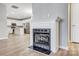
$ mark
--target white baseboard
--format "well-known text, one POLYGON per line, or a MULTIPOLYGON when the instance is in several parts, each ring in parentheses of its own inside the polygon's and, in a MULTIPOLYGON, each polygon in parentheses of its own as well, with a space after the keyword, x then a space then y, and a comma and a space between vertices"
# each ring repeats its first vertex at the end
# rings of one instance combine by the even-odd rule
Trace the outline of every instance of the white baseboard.
POLYGON ((56 51, 51 51, 54 53, 55 53, 59 50, 54 50, 56 51))
POLYGON ((9 38, 7 37, 1 37, 0 40, 7 39, 9 38))
POLYGON ((79 41, 77 40, 71 40, 71 42, 75 42, 79 43, 79 41))
POLYGON ((56 50, 52 50, 53 53, 55 53, 59 50, 57 48, 56 50))
POLYGON ((68 50, 68 47, 60 46, 61 50, 62 49, 68 50))

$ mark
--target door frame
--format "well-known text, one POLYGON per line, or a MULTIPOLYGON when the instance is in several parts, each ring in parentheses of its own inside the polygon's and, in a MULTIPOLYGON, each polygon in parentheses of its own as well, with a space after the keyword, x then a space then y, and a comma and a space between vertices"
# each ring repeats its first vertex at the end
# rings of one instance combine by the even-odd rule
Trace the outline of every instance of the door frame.
MULTIPOLYGON (((72 20, 71 21, 71 43, 73 39, 72 34, 73 34, 72 27, 72 20)), ((73 8, 71 3, 71 13, 72 15, 72 8, 73 8)), ((72 19, 72 17, 71 15, 71 19, 72 19)))
POLYGON ((72 40, 72 31, 71 26, 72 28, 72 24, 71 17, 72 19, 71 14, 72 10, 71 9, 72 5, 71 7, 72 3, 68 3, 68 44, 70 40, 71 42, 72 40))

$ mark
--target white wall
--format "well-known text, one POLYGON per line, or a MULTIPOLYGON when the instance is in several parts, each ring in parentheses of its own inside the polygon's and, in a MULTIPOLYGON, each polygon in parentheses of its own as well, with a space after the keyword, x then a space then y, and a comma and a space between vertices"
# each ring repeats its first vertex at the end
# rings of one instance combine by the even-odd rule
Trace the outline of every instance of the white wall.
POLYGON ((6 17, 6 6, 0 3, 0 39, 7 39, 8 37, 8 32, 7 23, 6 20, 7 22, 6 17))
MULTIPOLYGON (((60 47, 65 48, 67 47, 67 19, 68 17, 67 17, 68 15, 67 14, 68 13, 68 5, 63 3, 63 4, 61 3, 56 4, 56 3, 50 3, 50 4, 49 3, 44 3, 43 5, 42 3, 32 4, 32 9, 33 9, 33 17, 32 17, 32 22, 34 22, 35 23, 36 22, 37 23, 37 27, 40 26, 41 24, 38 24, 39 22, 48 22, 50 24, 50 21, 52 23, 50 26, 52 26, 53 29, 55 29, 55 28, 53 28, 53 22, 55 22, 56 21, 56 19, 58 16, 61 17, 63 20, 62 24, 61 24, 61 35, 60 35, 61 37, 60 37, 60 42, 61 44, 60 44, 60 47)), ((54 51, 56 49, 56 44, 55 44, 56 43, 56 37, 53 36, 52 39, 53 42, 52 42, 53 44, 52 44, 52 47, 54 51)), ((56 36, 55 33, 54 34, 56 36)), ((52 35, 53 35, 53 34, 52 35)))

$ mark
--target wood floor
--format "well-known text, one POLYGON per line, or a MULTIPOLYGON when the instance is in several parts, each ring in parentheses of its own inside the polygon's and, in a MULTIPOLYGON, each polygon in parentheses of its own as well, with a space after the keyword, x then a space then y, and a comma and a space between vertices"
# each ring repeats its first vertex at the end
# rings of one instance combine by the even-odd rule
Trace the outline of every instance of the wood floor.
MULTIPOLYGON (((16 35, 10 34, 9 37, 9 39, 6 39, 0 40, 0 56, 48 56, 48 55, 42 53, 34 50, 30 48, 29 47, 29 34, 26 34, 22 36, 23 35, 16 35)), ((76 56, 77 55, 78 57, 79 53, 79 44, 71 43, 69 43, 69 51, 67 51, 63 49, 58 49, 60 50, 56 53, 51 52, 51 54, 49 56, 74 56, 72 55, 76 56)))
POLYGON ((72 42, 74 43, 69 43, 68 47, 69 45, 69 55, 74 56, 79 56, 79 43, 78 43, 72 42))

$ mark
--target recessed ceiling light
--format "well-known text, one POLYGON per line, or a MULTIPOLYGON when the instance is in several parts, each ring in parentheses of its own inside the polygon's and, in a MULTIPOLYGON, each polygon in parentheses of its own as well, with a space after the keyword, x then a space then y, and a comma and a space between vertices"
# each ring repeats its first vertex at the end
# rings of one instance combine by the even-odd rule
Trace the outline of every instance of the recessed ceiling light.
POLYGON ((16 9, 20 8, 18 6, 14 5, 13 5, 11 7, 16 9))

